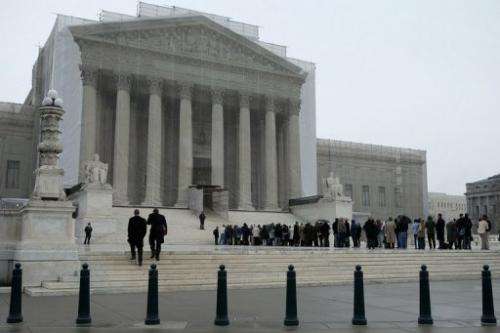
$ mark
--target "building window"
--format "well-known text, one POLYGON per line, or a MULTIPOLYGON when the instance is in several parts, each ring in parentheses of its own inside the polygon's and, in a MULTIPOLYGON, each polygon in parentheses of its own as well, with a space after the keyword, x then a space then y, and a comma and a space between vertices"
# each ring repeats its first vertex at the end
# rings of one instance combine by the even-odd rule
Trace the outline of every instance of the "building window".
POLYGON ((345 184, 344 187, 344 195, 350 197, 352 200, 353 198, 353 189, 352 184, 345 184))
POLYGON ((380 187, 378 188, 379 198, 379 206, 382 207, 386 207, 386 194, 385 187, 380 187))
POLYGON ((20 166, 20 162, 18 161, 8 160, 7 163, 6 184, 6 188, 9 189, 18 189, 19 187, 20 166))
MULTIPOLYGON (((396 208, 401 208, 401 192, 400 188, 396 187, 394 190, 395 204, 396 208)), ((440 206, 442 206, 441 204, 440 206)))
POLYGON ((366 207, 370 206, 370 199, 369 186, 367 185, 363 185, 362 188, 362 202, 363 206, 367 206, 366 207))

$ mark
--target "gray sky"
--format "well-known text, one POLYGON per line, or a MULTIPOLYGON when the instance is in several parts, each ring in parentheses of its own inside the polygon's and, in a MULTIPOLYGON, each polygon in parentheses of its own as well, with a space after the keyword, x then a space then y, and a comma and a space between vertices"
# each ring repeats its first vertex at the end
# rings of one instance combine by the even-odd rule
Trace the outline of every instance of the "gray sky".
MULTIPOLYGON (((465 183, 500 173, 500 1, 492 0, 364 0, 284 1, 272 0, 212 0, 156 1, 150 3, 173 5, 228 16, 237 20, 261 26, 261 40, 288 46, 288 55, 317 63, 317 133, 318 137, 423 149, 427 150, 429 190, 456 194, 465 192, 465 183)), ((0 101, 22 102, 30 89, 32 65, 37 55, 37 46, 44 43, 49 34, 57 12, 96 20, 99 9, 135 14, 137 1, 133 0, 82 1, 68 0, 3 0, 0 15, 0 64, 2 72, 0 83, 0 101)))

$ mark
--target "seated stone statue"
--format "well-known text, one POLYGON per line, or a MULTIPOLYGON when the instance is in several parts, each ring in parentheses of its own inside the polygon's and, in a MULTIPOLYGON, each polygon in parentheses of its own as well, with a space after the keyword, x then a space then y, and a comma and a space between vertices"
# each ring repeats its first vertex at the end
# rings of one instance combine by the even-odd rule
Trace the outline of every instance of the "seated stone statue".
POLYGON ((337 200, 342 198, 344 197, 343 190, 343 185, 341 184, 340 183, 338 178, 333 176, 333 172, 330 172, 329 176, 323 179, 323 194, 324 198, 333 200, 337 200))
POLYGON ((84 174, 84 183, 86 184, 99 185, 103 185, 101 186, 107 185, 108 164, 101 162, 98 154, 95 154, 93 160, 89 161, 85 161, 83 166, 84 174))

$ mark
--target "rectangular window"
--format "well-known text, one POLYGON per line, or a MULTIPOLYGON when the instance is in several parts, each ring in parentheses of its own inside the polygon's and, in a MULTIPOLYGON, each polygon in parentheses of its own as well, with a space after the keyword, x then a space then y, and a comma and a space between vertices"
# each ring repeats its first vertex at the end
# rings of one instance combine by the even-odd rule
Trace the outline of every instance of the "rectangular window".
POLYGON ((382 207, 386 207, 386 194, 385 187, 380 187, 378 188, 379 196, 379 206, 382 207))
POLYGON ((367 185, 363 185, 362 188, 362 202, 363 206, 367 206, 366 207, 370 206, 370 199, 369 186, 367 185))
POLYGON ((344 195, 350 197, 352 200, 353 198, 353 189, 352 184, 345 184, 344 189, 344 195))
POLYGON ((396 208, 401 208, 401 192, 400 188, 396 187, 394 190, 394 200, 396 208))
POLYGON ((6 188, 9 189, 18 189, 19 187, 20 166, 20 162, 18 161, 8 160, 7 163, 6 184, 6 188))

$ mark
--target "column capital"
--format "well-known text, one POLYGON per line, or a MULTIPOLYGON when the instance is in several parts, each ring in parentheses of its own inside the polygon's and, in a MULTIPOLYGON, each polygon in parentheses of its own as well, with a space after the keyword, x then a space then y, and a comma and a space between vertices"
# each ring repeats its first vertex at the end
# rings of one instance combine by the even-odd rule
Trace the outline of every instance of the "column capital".
POLYGON ((265 105, 265 111, 268 112, 275 112, 275 99, 273 96, 269 95, 265 95, 264 97, 265 105))
POLYGON ((131 77, 129 74, 125 73, 114 74, 114 79, 118 90, 123 90, 130 91, 131 85, 131 77))
POLYGON ((181 99, 191 100, 192 99, 193 89, 193 84, 189 82, 180 82, 179 85, 178 89, 179 93, 181 99))
POLYGON ((161 96, 163 89, 163 79, 158 77, 148 77, 147 80, 147 82, 149 86, 149 91, 151 95, 156 95, 161 96))
POLYGON ((299 115, 300 112, 301 102, 300 98, 297 98, 293 99, 289 99, 289 113, 292 115, 299 115))
POLYGON ((213 105, 214 104, 223 104, 223 100, 224 90, 220 88, 211 88, 210 91, 211 96, 213 105))
POLYGON ((94 86, 94 88, 97 84, 98 73, 98 69, 96 67, 86 64, 82 64, 81 66, 80 64, 81 77, 83 85, 87 85, 94 86))
POLYGON ((248 92, 240 91, 239 92, 239 98, 240 108, 249 108, 250 106, 250 95, 248 92))

